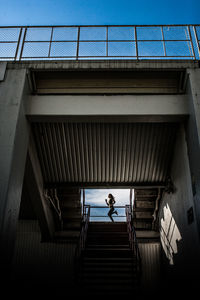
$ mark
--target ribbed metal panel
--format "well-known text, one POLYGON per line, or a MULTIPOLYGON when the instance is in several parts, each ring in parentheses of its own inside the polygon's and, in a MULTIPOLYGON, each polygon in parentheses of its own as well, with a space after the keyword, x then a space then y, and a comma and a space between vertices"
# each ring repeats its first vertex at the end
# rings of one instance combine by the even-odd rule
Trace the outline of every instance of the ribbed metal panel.
POLYGON ((30 220, 21 220, 18 222, 14 254, 13 259, 12 272, 12 276, 13 280, 20 280, 26 282, 33 280, 36 287, 39 279, 40 280, 42 277, 42 281, 46 283, 45 279, 46 280, 50 280, 54 279, 54 283, 59 278, 63 277, 67 283, 72 276, 73 272, 75 251, 76 247, 76 243, 41 243, 41 235, 39 226, 38 221, 30 220))
POLYGON ((160 274, 161 260, 160 249, 160 243, 139 243, 139 246, 142 263, 142 282, 144 287, 150 286, 152 288, 157 286, 159 282, 160 274))
POLYGON ((59 183, 63 182, 84 183, 156 183, 165 181, 169 166, 173 150, 177 125, 172 123, 104 123, 33 123, 32 127, 35 139, 36 146, 45 182, 48 183, 59 183))

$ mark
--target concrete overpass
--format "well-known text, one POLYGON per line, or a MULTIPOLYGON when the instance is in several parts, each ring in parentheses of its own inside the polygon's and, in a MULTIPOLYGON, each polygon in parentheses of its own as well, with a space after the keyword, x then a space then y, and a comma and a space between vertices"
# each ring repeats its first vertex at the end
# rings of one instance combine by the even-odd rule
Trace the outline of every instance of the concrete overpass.
MULTIPOLYGON (((159 256, 160 246, 168 264, 163 257, 162 263, 166 274, 180 276, 183 271, 192 272, 199 267, 200 183, 200 154, 199 149, 200 135, 199 84, 200 80, 199 59, 183 59, 161 59, 137 60, 127 59, 44 61, 46 60, 8 61, 0 61, 0 78, 1 120, 0 143, 1 175, 0 181, 1 201, 0 211, 1 219, 1 251, 2 264, 6 271, 12 260, 14 264, 13 272, 23 277, 23 273, 33 261, 28 254, 27 240, 35 251, 36 267, 43 261, 42 274, 48 271, 52 274, 51 264, 46 268, 45 250, 50 251, 49 259, 54 261, 53 257, 56 252, 58 258, 57 266, 61 279, 65 276, 70 280, 73 266, 68 262, 73 259, 76 242, 65 243, 59 250, 59 246, 63 239, 63 230, 58 229, 51 205, 47 200, 45 192, 56 188, 60 202, 65 201, 65 205, 72 206, 77 202, 76 210, 81 207, 79 189, 92 187, 101 188, 109 187, 134 188, 136 203, 141 204, 140 194, 145 195, 145 191, 156 191, 156 198, 160 194, 159 203, 155 197, 153 207, 156 214, 154 221, 157 225, 147 233, 146 227, 140 228, 138 235, 141 239, 141 250, 144 262, 154 245, 154 258, 159 256), (71 195, 65 196, 72 187, 75 191, 71 195), (159 235, 159 242, 155 240, 155 233, 159 235), (25 251, 21 259, 22 247, 25 251), (61 237, 60 243, 54 240, 61 237), (30 220, 37 220, 38 225, 30 220)), ((71 230, 67 222, 72 217, 68 214, 66 218, 65 238, 71 230)), ((143 266, 147 270, 151 262, 149 261, 143 266)), ((77 212, 81 220, 81 209, 77 212)), ((37 269, 33 273, 37 279, 37 269)), ((148 285, 148 277, 144 284, 148 285)))

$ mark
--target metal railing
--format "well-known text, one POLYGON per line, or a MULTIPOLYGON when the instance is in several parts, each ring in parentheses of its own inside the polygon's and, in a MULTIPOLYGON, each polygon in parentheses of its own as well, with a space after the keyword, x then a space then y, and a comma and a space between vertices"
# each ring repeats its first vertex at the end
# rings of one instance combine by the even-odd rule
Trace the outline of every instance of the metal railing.
POLYGON ((78 246, 78 250, 76 251, 78 251, 77 256, 80 256, 81 251, 85 248, 85 242, 86 242, 88 226, 90 218, 90 207, 89 205, 85 205, 84 208, 84 212, 82 218, 82 224, 79 240, 78 246))
MULTIPOLYGON (((104 221, 110 221, 108 214, 107 214, 110 209, 108 206, 90 206, 91 213, 90 216, 90 221, 99 221, 103 222, 104 221), (100 211, 100 215, 99 213, 100 211)), ((125 208, 125 206, 114 206, 114 208, 118 211, 118 215, 115 214, 111 216, 115 219, 116 218, 120 220, 121 221, 126 221, 125 208)))
POLYGON ((141 257, 137 240, 135 229, 133 224, 131 208, 130 205, 126 205, 125 211, 126 211, 127 228, 129 236, 129 239, 130 247, 133 252, 136 259, 136 269, 139 275, 140 273, 141 275, 141 257))
POLYGON ((90 216, 90 207, 89 205, 85 205, 83 209, 82 221, 80 234, 77 246, 75 252, 74 267, 75 265, 75 272, 74 276, 75 280, 78 280, 77 276, 79 275, 81 264, 80 265, 81 255, 82 251, 85 249, 85 245, 86 241, 88 228, 90 216))
POLYGON ((98 26, 28 26, 0 27, 0 60, 22 61, 23 60, 65 60, 70 59, 74 60, 89 59, 133 59, 137 60, 146 59, 183 59, 200 60, 200 25, 106 25, 98 26))

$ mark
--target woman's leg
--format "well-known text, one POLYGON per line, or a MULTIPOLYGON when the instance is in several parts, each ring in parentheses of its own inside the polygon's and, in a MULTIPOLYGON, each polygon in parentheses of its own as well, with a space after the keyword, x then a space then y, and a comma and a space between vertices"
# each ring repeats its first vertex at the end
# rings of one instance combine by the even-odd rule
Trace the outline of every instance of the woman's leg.
POLYGON ((112 222, 114 222, 113 218, 112 217, 113 211, 114 213, 114 209, 115 208, 111 207, 108 213, 108 215, 112 222))

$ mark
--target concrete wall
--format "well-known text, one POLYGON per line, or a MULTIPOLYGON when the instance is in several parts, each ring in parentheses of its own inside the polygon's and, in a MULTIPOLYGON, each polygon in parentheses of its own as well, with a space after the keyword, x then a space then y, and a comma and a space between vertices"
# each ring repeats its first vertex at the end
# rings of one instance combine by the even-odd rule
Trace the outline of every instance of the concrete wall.
POLYGON ((193 70, 189 69, 188 72, 189 78, 187 86, 187 92, 189 113, 189 117, 188 121, 186 125, 186 136, 188 149, 188 153, 191 172, 193 189, 193 195, 195 211, 198 225, 199 236, 200 238, 200 70, 193 70))
POLYGON ((165 280, 170 282, 171 286, 176 287, 177 291, 181 289, 181 285, 188 287, 197 279, 195 276, 195 270, 199 270, 199 260, 200 246, 197 225, 197 220, 195 212, 195 208, 193 198, 191 177, 185 133, 183 126, 181 126, 176 142, 174 156, 171 168, 171 177, 175 188, 174 193, 165 193, 161 203, 159 219, 160 225, 160 235, 163 253, 163 271, 166 276, 165 280), (192 210, 193 212, 193 220, 192 217, 192 210))
POLYGON ((70 289, 73 288, 75 244, 71 243, 41 243, 41 235, 38 221, 32 220, 19 220, 17 227, 17 232, 13 262, 12 276, 11 281, 16 293, 20 295, 31 291, 31 294, 41 295, 41 293, 48 295, 63 296, 64 294, 69 295, 70 289))
POLYGON ((29 137, 29 127, 25 116, 24 103, 26 101, 29 90, 26 80, 26 69, 19 70, 5 70, 5 73, 0 84, 0 170, 0 221, 1 219, 0 228, 0 249, 1 253, 0 258, 1 265, 5 267, 6 272, 8 269, 8 264, 11 258, 15 239, 15 235, 20 205, 22 188, 25 164, 29 137))

